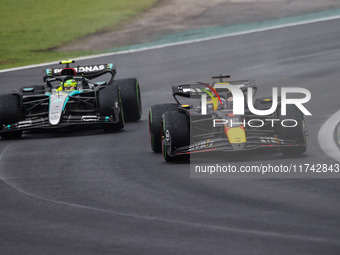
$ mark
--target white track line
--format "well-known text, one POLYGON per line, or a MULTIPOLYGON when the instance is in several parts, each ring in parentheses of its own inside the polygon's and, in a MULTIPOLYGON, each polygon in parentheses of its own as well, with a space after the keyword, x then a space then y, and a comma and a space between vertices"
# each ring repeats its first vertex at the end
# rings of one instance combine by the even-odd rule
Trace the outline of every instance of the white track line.
MULTIPOLYGON (((157 45, 146 47, 134 49, 120 51, 87 56, 72 59, 79 61, 80 60, 84 60, 102 57, 132 53, 144 51, 148 50, 164 48, 173 46, 189 44, 197 42, 201 42, 211 40, 236 36, 241 35, 265 31, 278 29, 288 27, 296 26, 313 23, 331 20, 338 19, 340 18, 340 15, 332 16, 320 18, 316 18, 309 20, 293 22, 279 25, 276 25, 249 30, 225 34, 203 38, 190 40, 186 40, 178 42, 157 45)), ((55 65, 57 61, 53 61, 55 62, 50 62, 13 68, 6 69, 0 70, 0 74, 1 73, 20 70, 51 65, 55 65)))
MULTIPOLYGON (((142 215, 135 213, 123 212, 112 210, 99 208, 75 203, 66 202, 54 199, 46 198, 40 195, 29 193, 16 185, 18 184, 12 183, 2 176, 0 171, 0 180, 16 191, 29 197, 42 201, 50 203, 58 204, 64 206, 80 209, 93 211, 101 213, 105 213, 118 216, 132 218, 139 220, 143 220, 160 222, 170 224, 182 225, 195 228, 208 230, 213 231, 219 231, 230 232, 236 234, 250 235, 257 236, 261 236, 271 238, 294 240, 302 242, 315 242, 327 244, 332 245, 340 245, 340 241, 336 239, 328 238, 317 236, 295 234, 283 233, 267 230, 249 229, 234 227, 225 226, 221 226, 213 224, 198 222, 178 220, 177 219, 158 217, 160 216, 142 215)), ((0 164, 1 166, 1 161, 4 155, 8 150, 9 146, 7 146, 0 155, 0 164)))
POLYGON ((335 134, 335 130, 340 120, 340 109, 339 111, 332 115, 323 125, 319 131, 318 136, 318 141, 322 149, 327 155, 335 160, 340 162, 340 150, 334 138, 335 134))

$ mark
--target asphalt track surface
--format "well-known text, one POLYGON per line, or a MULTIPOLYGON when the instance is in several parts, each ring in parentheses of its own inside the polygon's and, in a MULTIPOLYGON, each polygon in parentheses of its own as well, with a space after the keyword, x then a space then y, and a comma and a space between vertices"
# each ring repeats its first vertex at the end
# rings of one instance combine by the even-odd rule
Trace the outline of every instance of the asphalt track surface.
MULTIPOLYGON (((261 163, 283 164, 294 163, 336 163, 320 149, 317 138, 318 131, 327 118, 339 109, 340 31, 340 19, 220 39, 83 61, 78 64, 97 64, 114 61, 118 67, 118 78, 137 77, 141 85, 144 114, 141 121, 127 124, 123 131, 110 134, 97 130, 63 131, 47 133, 26 133, 21 140, 0 141, 0 242, 1 254, 340 254, 340 181, 335 179, 194 179, 189 177, 189 165, 185 163, 169 164, 164 162, 161 156, 151 152, 148 136, 147 111, 152 104, 171 101, 170 86, 174 84, 209 80, 210 76, 222 73, 230 73, 234 79, 256 79, 259 89, 259 95, 269 95, 272 86, 283 85, 309 88, 313 98, 307 106, 314 116, 306 118, 309 135, 309 147, 306 155, 301 157, 284 157, 276 153, 247 155, 230 159, 234 165, 261 163)), ((0 74, 1 93, 28 85, 41 83, 41 67, 0 74)))

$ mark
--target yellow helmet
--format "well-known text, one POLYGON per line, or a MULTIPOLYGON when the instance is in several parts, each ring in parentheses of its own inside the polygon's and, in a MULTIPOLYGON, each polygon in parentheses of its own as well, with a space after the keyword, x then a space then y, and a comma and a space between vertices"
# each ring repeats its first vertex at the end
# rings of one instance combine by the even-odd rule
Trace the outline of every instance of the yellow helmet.
POLYGON ((67 90, 75 90, 77 88, 77 84, 76 80, 72 79, 69 79, 71 80, 66 80, 68 81, 64 82, 64 89, 67 90))

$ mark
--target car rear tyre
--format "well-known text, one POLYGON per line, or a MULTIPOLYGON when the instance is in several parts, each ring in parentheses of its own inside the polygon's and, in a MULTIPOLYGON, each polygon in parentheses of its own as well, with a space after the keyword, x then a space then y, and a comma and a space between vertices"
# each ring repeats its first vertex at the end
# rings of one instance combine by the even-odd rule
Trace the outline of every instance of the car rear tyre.
POLYGON ((152 150, 156 153, 158 153, 162 152, 161 137, 161 131, 162 115, 166 112, 171 111, 175 111, 178 109, 178 105, 173 103, 171 104, 159 104, 151 106, 149 110, 149 133, 151 146, 152 150))
MULTIPOLYGON (((3 94, 5 95, 0 95, 0 126, 1 130, 4 126, 10 125, 19 121, 20 119, 20 99, 18 95, 12 94, 3 94)), ((22 134, 22 131, 8 131, 10 132, 3 133, 2 132, 1 137, 5 139, 16 138, 20 138, 22 134)))
POLYGON ((119 130, 123 128, 125 123, 124 119, 124 115, 122 103, 122 100, 119 87, 115 86, 104 86, 106 87, 100 89, 98 92, 98 97, 99 111, 101 116, 115 116, 115 114, 114 110, 116 107, 116 103, 118 103, 119 111, 118 122, 116 123, 111 123, 103 124, 102 126, 105 131, 114 131, 119 130))
POLYGON ((280 138, 285 139, 292 139, 296 141, 296 143, 301 144, 297 146, 283 147, 280 148, 281 153, 285 155, 297 155, 301 154, 305 152, 307 148, 306 137, 306 131, 304 117, 303 113, 294 105, 287 105, 286 111, 286 115, 280 117, 280 122, 281 122, 285 119, 294 119, 297 123, 298 124, 294 127, 284 127, 281 125, 279 125, 278 130, 278 134, 280 138))
POLYGON ((190 142, 190 129, 188 117, 185 112, 170 111, 163 114, 162 119, 162 154, 164 158, 167 162, 170 162, 178 160, 189 160, 189 154, 179 155, 173 156, 172 153, 175 150, 181 147, 188 146, 190 142))
POLYGON ((126 121, 138 121, 141 117, 142 113, 141 98, 139 83, 137 79, 133 78, 130 78, 128 79, 115 80, 112 85, 121 87, 120 88, 124 111, 124 116, 126 121))

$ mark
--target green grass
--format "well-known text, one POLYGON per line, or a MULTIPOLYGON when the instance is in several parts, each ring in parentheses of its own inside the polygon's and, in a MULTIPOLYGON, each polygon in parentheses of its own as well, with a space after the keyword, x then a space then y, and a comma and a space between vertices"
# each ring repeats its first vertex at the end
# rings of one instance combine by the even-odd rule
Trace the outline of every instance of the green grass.
POLYGON ((43 51, 92 33, 105 29, 114 28, 130 19, 134 18, 140 13, 152 6, 158 0, 61 0, 57 1, 45 0, 1 0, 0 7, 0 68, 5 68, 57 60, 64 58, 69 58, 94 53, 89 51, 62 53, 64 52, 43 51))

